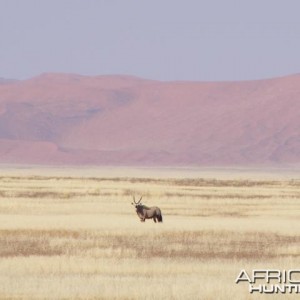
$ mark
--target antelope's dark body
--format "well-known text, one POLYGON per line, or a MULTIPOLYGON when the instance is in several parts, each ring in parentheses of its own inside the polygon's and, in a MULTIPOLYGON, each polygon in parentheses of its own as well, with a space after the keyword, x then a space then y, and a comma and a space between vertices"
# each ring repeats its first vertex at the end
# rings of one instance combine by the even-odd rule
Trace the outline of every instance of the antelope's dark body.
POLYGON ((146 219, 153 219, 156 224, 157 220, 159 222, 163 222, 162 214, 160 208, 156 207, 148 207, 145 205, 141 204, 142 196, 138 202, 135 201, 135 198, 133 195, 133 201, 132 205, 134 205, 136 209, 136 212, 141 222, 145 222, 146 219))
POLYGON ((163 220, 160 208, 156 207, 148 207, 144 205, 138 204, 136 206, 136 210, 137 214, 142 222, 145 222, 146 219, 153 219, 155 223, 156 222, 163 222, 163 220))

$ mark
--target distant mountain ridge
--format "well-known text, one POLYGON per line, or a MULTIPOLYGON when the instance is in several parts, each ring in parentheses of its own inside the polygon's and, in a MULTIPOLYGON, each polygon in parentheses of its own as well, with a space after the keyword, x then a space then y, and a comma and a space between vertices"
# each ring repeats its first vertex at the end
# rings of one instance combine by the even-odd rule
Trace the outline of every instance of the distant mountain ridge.
POLYGON ((4 84, 13 83, 17 82, 18 80, 13 79, 9 79, 3 78, 0 77, 0 84, 4 84))
POLYGON ((8 81, 0 79, 0 163, 63 165, 193 166, 289 165, 300 164, 300 75, 264 80, 233 82, 163 82, 128 76, 84 76, 72 74, 59 74, 47 73, 28 80, 16 81, 8 81))

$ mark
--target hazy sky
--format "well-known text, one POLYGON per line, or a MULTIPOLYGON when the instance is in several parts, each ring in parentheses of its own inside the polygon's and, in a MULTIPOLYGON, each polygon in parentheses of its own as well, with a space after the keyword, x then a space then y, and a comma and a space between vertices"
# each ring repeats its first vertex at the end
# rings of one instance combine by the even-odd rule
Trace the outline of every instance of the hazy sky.
POLYGON ((256 79, 281 76, 300 72, 300 0, 143 0, 0 0, 0 77, 22 79, 29 78, 45 72, 57 72, 76 73, 86 75, 125 74, 160 80, 237 80, 256 79))

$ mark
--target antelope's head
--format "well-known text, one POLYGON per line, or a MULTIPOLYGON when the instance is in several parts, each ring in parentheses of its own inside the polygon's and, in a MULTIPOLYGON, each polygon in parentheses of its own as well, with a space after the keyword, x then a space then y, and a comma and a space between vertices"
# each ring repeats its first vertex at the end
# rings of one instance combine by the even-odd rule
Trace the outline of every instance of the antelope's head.
POLYGON ((134 202, 130 203, 134 206, 135 206, 137 212, 139 208, 143 206, 142 205, 141 201, 143 196, 142 196, 137 203, 135 200, 135 196, 133 196, 133 200, 134 202))

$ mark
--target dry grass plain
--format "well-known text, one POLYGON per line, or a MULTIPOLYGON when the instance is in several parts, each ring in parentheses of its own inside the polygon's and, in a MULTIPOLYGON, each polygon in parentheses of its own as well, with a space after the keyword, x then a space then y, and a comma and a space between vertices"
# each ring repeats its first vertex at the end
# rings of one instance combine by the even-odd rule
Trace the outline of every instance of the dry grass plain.
POLYGON ((137 172, 131 170, 107 171, 72 170, 2 169, 0 177, 0 299, 266 299, 294 299, 297 295, 271 295, 249 294, 246 283, 235 284, 235 280, 241 269, 251 270, 256 268, 293 269, 300 267, 300 178, 298 172, 285 176, 275 172, 267 175, 243 172, 225 173, 214 171, 203 174, 177 170, 169 173, 152 170, 137 172), (164 224, 154 224, 151 219, 141 224, 131 204, 133 194, 137 196, 143 195, 145 204, 158 206, 163 210, 164 224))

